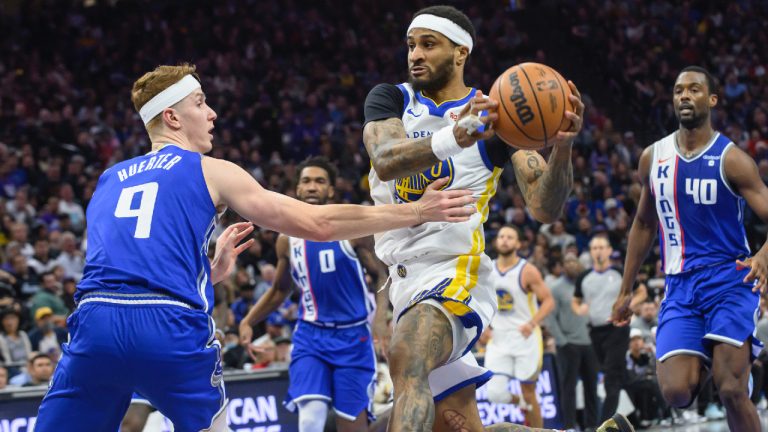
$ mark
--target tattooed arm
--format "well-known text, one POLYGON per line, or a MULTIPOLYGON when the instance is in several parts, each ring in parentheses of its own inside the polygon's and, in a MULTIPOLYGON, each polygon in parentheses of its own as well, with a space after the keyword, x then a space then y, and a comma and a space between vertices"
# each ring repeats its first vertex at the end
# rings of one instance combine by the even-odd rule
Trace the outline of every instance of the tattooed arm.
POLYGON ((520 151, 511 156, 517 182, 525 200, 528 208, 534 218, 540 222, 547 223, 552 223, 560 217, 566 200, 570 194, 573 183, 573 169, 571 161, 571 148, 573 141, 581 129, 584 107, 578 90, 573 83, 569 81, 572 93, 570 99, 575 109, 575 113, 567 110, 564 116, 571 121, 571 128, 567 131, 559 131, 554 141, 548 164, 537 151, 520 151))
POLYGON ((549 163, 545 162, 542 156, 535 151, 519 151, 512 155, 512 162, 517 182, 531 215, 541 223, 552 223, 560 217, 566 200, 571 192, 573 180, 573 170, 571 162, 571 145, 555 146, 550 156, 549 163))
POLYGON ((377 175, 384 181, 406 177, 425 170, 440 162, 432 151, 431 142, 431 136, 417 139, 408 139, 401 119, 395 118, 391 118, 367 123, 363 132, 363 141, 377 175))
MULTIPOLYGON (((363 140, 373 166, 379 178, 384 181, 405 177, 423 172, 439 162, 432 149, 432 136, 411 139, 407 137, 402 120, 398 117, 389 117, 367 122, 363 131, 363 140)), ((485 123, 495 121, 497 102, 484 97, 481 92, 477 91, 475 96, 464 108, 460 114, 459 118, 469 115, 470 111, 475 114, 482 111, 489 111, 488 115, 480 118, 485 123)), ((453 131, 457 144, 464 148, 471 146, 477 141, 487 139, 493 136, 494 132, 490 128, 483 132, 468 134, 466 129, 454 126, 453 131)))

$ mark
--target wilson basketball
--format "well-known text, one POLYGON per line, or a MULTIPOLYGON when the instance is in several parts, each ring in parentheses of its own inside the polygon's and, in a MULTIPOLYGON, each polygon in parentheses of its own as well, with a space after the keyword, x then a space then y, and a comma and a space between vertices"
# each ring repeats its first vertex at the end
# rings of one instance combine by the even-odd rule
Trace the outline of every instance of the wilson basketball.
POLYGON ((498 119, 493 125, 497 135, 510 146, 522 149, 540 149, 548 146, 558 131, 570 129, 571 123, 565 116, 565 110, 574 110, 569 98, 571 91, 566 81, 557 71, 543 64, 529 62, 513 66, 501 74, 492 86, 489 97, 499 102, 498 119))

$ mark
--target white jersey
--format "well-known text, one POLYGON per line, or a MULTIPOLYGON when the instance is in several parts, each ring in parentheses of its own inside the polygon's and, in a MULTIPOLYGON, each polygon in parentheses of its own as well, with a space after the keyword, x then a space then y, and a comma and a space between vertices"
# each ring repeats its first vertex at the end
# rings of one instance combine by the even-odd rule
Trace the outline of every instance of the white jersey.
MULTIPOLYGON (((429 169, 424 172, 408 177, 385 182, 380 180, 372 167, 369 177, 372 198, 376 204, 396 204, 417 201, 423 194, 427 186, 439 178, 449 177, 448 189, 470 189, 478 199, 477 206, 478 211, 468 221, 459 223, 425 223, 418 226, 389 231, 375 236, 376 252, 379 258, 389 266, 428 254, 436 256, 480 256, 485 248, 483 224, 487 218, 489 201, 496 191, 497 182, 502 170, 493 165, 485 149, 485 143, 481 141, 429 169)), ((415 93, 408 83, 397 85, 404 97, 404 107, 402 119, 408 138, 425 137, 456 121, 461 110, 475 96, 475 89, 471 90, 463 99, 445 102, 439 105, 419 93, 415 93)), ((479 258, 468 263, 468 267, 479 265, 479 258)))
POLYGON ((526 291, 522 283, 522 273, 527 261, 521 257, 515 266, 502 273, 498 267, 498 262, 494 261, 491 283, 497 295, 498 310, 492 321, 493 330, 505 333, 509 331, 517 332, 520 325, 530 322, 539 309, 535 293, 526 291))

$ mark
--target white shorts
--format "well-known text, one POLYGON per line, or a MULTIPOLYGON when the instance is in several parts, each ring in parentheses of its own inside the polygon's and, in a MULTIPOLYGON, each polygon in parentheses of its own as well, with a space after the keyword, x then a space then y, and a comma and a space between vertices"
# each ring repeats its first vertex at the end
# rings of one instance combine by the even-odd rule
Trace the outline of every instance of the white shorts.
POLYGON ((451 323, 453 335, 453 344, 451 356, 446 364, 432 371, 429 377, 430 385, 435 399, 439 400, 470 384, 480 385, 489 379, 491 375, 487 370, 479 366, 471 353, 471 349, 496 312, 496 295, 489 282, 492 269, 492 262, 484 253, 478 256, 442 257, 426 257, 391 266, 389 270, 392 282, 390 286, 390 299, 392 303, 396 322, 413 306, 419 303, 430 304, 443 312, 451 323))
POLYGON ((541 330, 538 326, 528 339, 524 339, 519 334, 512 338, 507 337, 494 331, 494 335, 487 346, 485 356, 485 366, 495 374, 503 375, 525 382, 536 381, 541 370, 543 361, 543 342, 541 330))

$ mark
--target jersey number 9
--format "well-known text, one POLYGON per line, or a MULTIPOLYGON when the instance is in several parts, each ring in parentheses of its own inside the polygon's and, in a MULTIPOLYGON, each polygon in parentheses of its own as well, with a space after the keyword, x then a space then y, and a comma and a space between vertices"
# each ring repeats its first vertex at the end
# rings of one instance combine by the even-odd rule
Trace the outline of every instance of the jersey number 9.
POLYGON ((147 183, 122 189, 115 209, 114 216, 120 218, 136 218, 136 225, 134 233, 134 238, 149 238, 151 229, 152 220, 158 189, 158 183, 154 182, 147 183), (141 197, 139 207, 135 209, 131 207, 134 197, 137 193, 141 193, 141 197))

